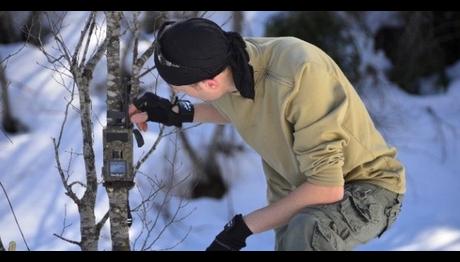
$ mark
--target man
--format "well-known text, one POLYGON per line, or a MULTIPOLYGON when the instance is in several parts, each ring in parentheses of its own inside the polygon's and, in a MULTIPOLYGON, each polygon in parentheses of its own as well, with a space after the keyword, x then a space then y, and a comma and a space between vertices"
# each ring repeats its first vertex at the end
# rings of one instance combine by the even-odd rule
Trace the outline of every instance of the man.
POLYGON ((400 211, 405 185, 404 168, 396 158, 396 150, 388 146, 373 124, 368 112, 352 86, 334 61, 317 47, 293 37, 267 38, 247 38, 243 40, 238 33, 224 31, 214 22, 199 17, 179 22, 165 25, 159 30, 154 58, 159 74, 174 90, 206 101, 193 106, 189 101, 177 100, 172 103, 149 92, 134 101, 130 108, 131 121, 147 131, 147 120, 180 127, 185 122, 232 123, 246 142, 260 154, 268 185, 268 206, 243 216, 238 213, 216 237, 207 250, 239 250, 245 247, 246 238, 253 234, 272 229, 276 232, 276 250, 350 250, 360 243, 364 243, 381 235, 395 220, 400 211))

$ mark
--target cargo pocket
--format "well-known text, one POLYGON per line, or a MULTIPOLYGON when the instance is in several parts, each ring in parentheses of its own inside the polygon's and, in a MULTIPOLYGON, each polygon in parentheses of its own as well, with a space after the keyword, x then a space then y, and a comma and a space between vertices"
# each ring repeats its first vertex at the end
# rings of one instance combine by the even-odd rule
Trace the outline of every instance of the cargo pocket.
POLYGON ((386 208, 384 212, 387 218, 387 223, 385 227, 382 231, 378 236, 379 238, 385 232, 393 225, 397 218, 401 210, 402 204, 402 195, 400 195, 395 199, 395 203, 393 206, 386 208))
POLYGON ((360 232, 360 230, 370 222, 376 222, 374 219, 375 215, 374 214, 378 208, 376 204, 368 200, 366 192, 356 191, 352 194, 348 193, 345 198, 341 203, 340 207, 340 211, 345 221, 353 232, 360 232))
POLYGON ((311 245, 313 250, 318 251, 329 251, 340 250, 338 245, 337 238, 332 230, 326 227, 321 226, 321 224, 317 222, 314 227, 313 232, 312 241, 311 245))

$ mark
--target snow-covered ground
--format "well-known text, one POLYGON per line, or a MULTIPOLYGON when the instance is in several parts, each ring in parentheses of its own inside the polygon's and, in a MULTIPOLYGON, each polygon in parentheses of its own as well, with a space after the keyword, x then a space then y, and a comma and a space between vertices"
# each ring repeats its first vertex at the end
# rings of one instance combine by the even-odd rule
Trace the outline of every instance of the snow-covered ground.
MULTIPOLYGON (((398 157, 406 165, 407 183, 407 192, 401 215, 392 228, 380 238, 361 246, 358 250, 460 250, 460 213, 457 202, 460 196, 458 189, 460 169, 457 156, 460 151, 460 67, 460 63, 451 67, 449 74, 454 78, 447 93, 420 97, 408 95, 387 81, 380 70, 378 75, 379 81, 376 85, 369 79, 369 87, 364 89, 362 95, 370 111, 388 142, 398 148, 398 157)), ((26 46, 21 52, 9 61, 6 74, 11 82, 10 93, 14 115, 29 126, 31 132, 9 136, 11 142, 0 132, 0 180, 8 192, 26 239, 32 250, 80 250, 75 246, 64 242, 51 235, 61 233, 64 223, 67 227, 64 236, 70 239, 79 240, 79 221, 77 209, 64 192, 56 167, 51 137, 58 137, 69 92, 55 81, 57 74, 40 66, 48 64, 39 50, 26 46)), ((246 213, 265 206, 265 180, 258 155, 246 146, 246 151, 240 155, 224 161, 224 173, 231 186, 228 194, 222 200, 204 199, 190 201, 180 214, 189 215, 180 223, 170 226, 154 245, 153 249, 166 249, 173 246, 172 250, 204 250, 234 213, 246 213), (188 236, 182 240, 190 229, 188 236)), ((79 114, 71 108, 63 136, 61 159, 66 165, 72 152, 81 152, 81 136, 79 114)), ((105 121, 105 98, 103 94, 93 93, 93 113, 96 166, 99 176, 102 164, 102 128, 105 121)), ((15 239, 19 250, 26 249, 4 196, 0 191, 0 236, 4 244, 15 239)), ((142 168, 144 173, 161 174, 165 155, 171 151, 173 135, 162 141, 157 150, 142 168)), ((76 25, 83 23, 85 12, 71 12, 66 19, 62 34, 66 41, 75 42, 80 30, 76 25)), ((263 35, 262 24, 271 12, 247 12, 245 33, 249 35, 263 35)), ((273 250, 274 234, 270 231, 249 237, 245 250, 273 250)), ((383 55, 370 52, 372 42, 363 40, 359 43, 366 62, 381 70, 388 64, 383 55)), ((206 137, 213 131, 214 125, 202 125, 189 131, 189 135, 194 145, 206 144, 206 137)), ((141 149, 135 149, 135 159, 139 158, 158 136, 158 129, 151 124, 151 131, 143 135, 147 144, 141 149)), ((99 188, 96 215, 99 220, 107 209, 107 197, 102 184, 99 188)), ((77 180, 84 172, 82 157, 76 156, 72 162, 72 177, 77 180)), ((100 249, 110 249, 108 225, 105 226, 100 243, 100 249)), ((210 12, 211 18, 220 24, 229 18, 229 12, 210 12)), ((177 173, 187 174, 186 159, 182 154, 177 161, 177 173)), ((4 56, 18 49, 20 45, 0 46, 0 54, 4 56)), ((135 237, 141 229, 139 221, 135 218, 130 236, 135 237)), ((171 212, 179 205, 179 198, 172 198, 170 204, 171 212)), ((133 203, 140 198, 134 189, 131 195, 133 203)), ((99 71, 104 70, 105 61, 98 66, 99 71)), ((78 98, 72 103, 78 107, 78 98)), ((236 141, 243 143, 237 135, 236 141)))

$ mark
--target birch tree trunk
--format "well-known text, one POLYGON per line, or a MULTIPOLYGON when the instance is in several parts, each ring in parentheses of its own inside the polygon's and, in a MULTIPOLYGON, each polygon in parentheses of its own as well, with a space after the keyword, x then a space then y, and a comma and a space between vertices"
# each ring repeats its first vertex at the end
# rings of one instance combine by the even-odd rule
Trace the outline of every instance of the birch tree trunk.
MULTIPOLYGON (((112 12, 106 12, 107 28, 107 37, 108 41, 107 52, 108 77, 107 82, 107 111, 114 111, 123 112, 121 107, 123 96, 122 88, 127 88, 121 85, 120 46, 120 22, 122 14, 119 10, 112 12)), ((113 183, 107 183, 106 188, 109 198, 110 210, 109 212, 112 247, 114 251, 129 251, 130 247, 128 217, 128 194, 129 188, 125 186, 118 186, 113 183)), ((107 115, 107 126, 114 126, 114 120, 107 115)), ((132 144, 127 146, 132 146, 132 144)))
MULTIPOLYGON (((67 190, 67 193, 77 205, 80 216, 80 226, 81 242, 68 241, 79 245, 83 251, 98 251, 98 242, 100 231, 107 218, 103 218, 97 224, 94 212, 95 210, 97 191, 97 174, 95 168, 95 155, 93 147, 93 130, 91 102, 89 88, 90 82, 93 77, 94 68, 102 56, 105 50, 106 41, 99 47, 97 52, 92 56, 86 64, 81 61, 79 66, 78 55, 81 51, 82 43, 90 24, 95 23, 95 12, 92 12, 82 33, 79 42, 72 57, 68 57, 71 72, 75 81, 78 90, 83 143, 83 154, 86 178, 85 191, 81 199, 78 199, 66 180, 64 179, 62 170, 60 167, 61 178, 67 190)), ((56 155, 58 151, 60 140, 55 147, 56 155)), ((62 50, 66 50, 64 43, 60 42, 62 50)), ((88 38, 92 35, 90 31, 88 38)))
POLYGON ((85 251, 98 251, 98 243, 99 233, 96 226, 96 221, 94 213, 97 191, 97 179, 95 167, 95 156, 93 148, 93 129, 91 107, 91 101, 89 91, 89 81, 85 71, 82 75, 80 72, 75 72, 74 76, 78 87, 80 104, 81 121, 83 140, 83 148, 84 162, 86 173, 86 189, 84 194, 79 203, 78 208, 81 220, 81 225, 80 229, 81 233, 81 249, 85 251))

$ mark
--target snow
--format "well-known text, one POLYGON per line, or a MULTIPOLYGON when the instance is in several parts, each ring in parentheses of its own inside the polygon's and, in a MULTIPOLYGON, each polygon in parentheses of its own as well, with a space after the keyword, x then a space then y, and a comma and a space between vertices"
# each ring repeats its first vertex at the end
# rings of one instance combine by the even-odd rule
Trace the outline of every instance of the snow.
MULTIPOLYGON (((382 53, 372 53, 372 42, 358 35, 358 43, 364 61, 377 69, 378 85, 371 78, 367 79, 361 95, 387 141, 398 149, 398 158, 406 165, 407 191, 401 215, 392 227, 381 237, 359 247, 358 250, 460 250, 460 212, 458 208, 460 173, 457 156, 460 151, 459 135, 460 121, 460 62, 450 67, 448 74, 454 78, 447 93, 419 97, 406 94, 388 81, 381 71, 390 66, 382 53)), ((65 105, 71 94, 53 79, 61 80, 56 73, 45 69, 42 65, 48 65, 42 54, 33 47, 26 46, 20 53, 9 60, 7 69, 13 113, 31 129, 28 133, 9 136, 13 144, 0 132, 0 180, 7 190, 25 237, 32 250, 80 250, 76 246, 63 242, 51 234, 60 234, 66 224, 65 238, 80 240, 78 210, 64 192, 56 166, 51 138, 58 136, 64 113, 65 105)), ((266 185, 259 157, 252 149, 246 146, 243 154, 227 159, 220 159, 226 179, 230 186, 230 191, 223 199, 217 200, 206 198, 187 201, 187 206, 179 213, 186 219, 169 227, 154 245, 153 249, 192 250, 204 250, 227 221, 236 213, 248 213, 266 205, 265 195, 266 185)), ((72 180, 81 179, 84 173, 83 158, 75 153, 81 153, 82 148, 79 113, 71 107, 64 133, 60 154, 62 163, 66 166, 70 158, 72 149, 72 180)), ((103 93, 92 92, 96 168, 99 178, 102 165, 102 126, 105 122, 105 97, 103 93)), ((18 250, 26 250, 6 200, 0 192, 0 237, 5 245, 12 240, 17 242, 18 250)), ((167 165, 165 158, 171 158, 175 135, 171 135, 161 142, 157 150, 142 167, 141 172, 160 177, 167 165)), ((75 26, 85 22, 85 12, 69 12, 62 32, 64 39, 74 45, 80 34, 80 28, 75 26)), ((247 11, 245 34, 259 36, 263 34, 262 24, 273 12, 247 11)), ((275 236, 271 230, 248 238, 246 250, 273 250, 275 236)), ((193 146, 205 145, 215 126, 204 124, 190 130, 188 134, 193 146)), ((143 134, 146 144, 142 149, 135 149, 135 160, 139 159, 158 137, 157 125, 149 123, 149 132, 143 134)), ((96 216, 99 220, 105 214, 108 205, 105 190, 101 185, 98 190, 96 216)), ((179 152, 176 169, 176 180, 188 175, 188 159, 179 152)), ((368 19, 372 28, 388 20, 390 12, 372 12, 368 19)), ((103 230, 99 246, 101 250, 110 250, 109 230, 107 224, 103 230)), ((229 20, 230 12, 209 12, 209 17, 219 23, 229 20)), ((105 59, 95 68, 98 73, 94 85, 104 82, 105 59)), ((23 45, 0 46, 0 55, 4 57, 23 45)), ((139 219, 135 216, 130 236, 134 239, 141 230, 139 219)), ((172 196, 167 208, 173 213, 180 203, 179 197, 172 196)), ((135 187, 130 195, 132 205, 139 202, 139 193, 135 187)), ((141 189, 146 189, 141 175, 135 180, 141 189)), ((161 219, 154 233, 159 233, 165 221, 161 219)), ((156 76, 152 74, 145 81, 150 86, 156 76)), ((168 95, 167 89, 162 87, 160 94, 168 95)), ((78 109, 78 95, 72 103, 78 109)), ((236 133, 235 142, 244 143, 236 133)), ((140 41, 143 50, 148 47, 147 43, 140 41)), ((70 79, 64 79, 69 89, 70 79)), ((75 187, 80 195, 82 188, 75 187)), ((168 196, 160 193, 159 199, 168 196)))

